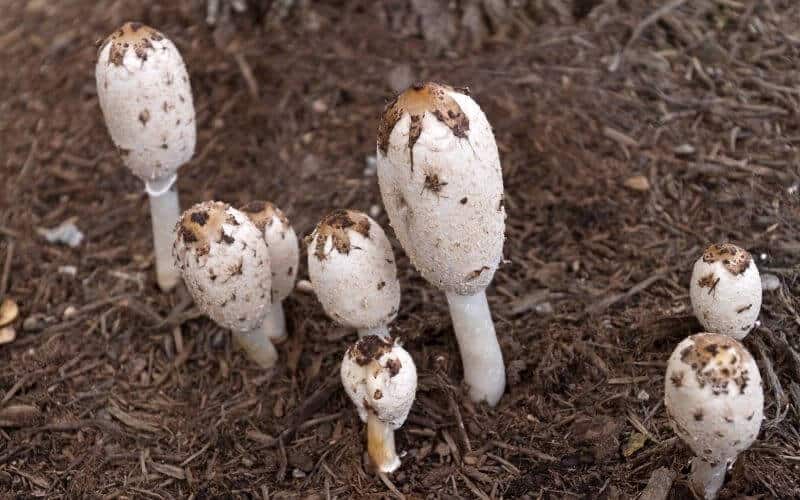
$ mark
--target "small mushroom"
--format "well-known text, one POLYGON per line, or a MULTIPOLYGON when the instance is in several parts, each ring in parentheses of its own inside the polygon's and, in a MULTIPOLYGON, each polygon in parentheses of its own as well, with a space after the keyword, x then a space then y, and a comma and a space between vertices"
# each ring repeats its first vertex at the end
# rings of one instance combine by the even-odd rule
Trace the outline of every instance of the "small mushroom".
POLYGON ((758 269, 748 251, 729 243, 710 245, 694 265, 690 285, 690 297, 695 316, 707 331, 727 335, 740 340, 747 336, 755 325, 759 314, 762 301, 762 287, 758 269))
POLYGON ((506 212, 503 203, 503 183, 498 151, 490 124, 480 107, 468 94, 467 90, 434 83, 419 83, 406 90, 386 107, 378 130, 377 169, 382 198, 393 229, 411 262, 428 282, 445 292, 461 354, 465 380, 474 401, 485 401, 492 406, 497 404, 505 389, 505 367, 485 293, 502 258, 506 212))
POLYGON ((415 365, 409 353, 391 338, 369 335, 362 338, 347 350, 341 365, 341 378, 346 392, 357 408, 359 416, 367 425, 367 446, 369 457, 378 470, 384 473, 391 473, 398 469, 401 463, 395 449, 394 431, 400 428, 406 419, 414 400, 417 386, 417 374, 415 365))
POLYGON ((757 437, 763 417, 764 398, 760 373, 754 359, 741 343, 728 336, 709 333, 699 333, 684 339, 675 349, 668 361, 665 382, 665 404, 670 421, 677 435, 692 449, 696 456, 692 461, 690 481, 698 495, 713 500, 724 481, 726 469, 734 463, 738 454, 750 447, 757 437))
POLYGON ((190 160, 194 152, 196 140, 195 114, 191 87, 185 65, 176 46, 161 33, 140 23, 128 22, 107 37, 100 46, 95 72, 99 103, 110 135, 120 153, 123 163, 137 176, 143 180, 149 197, 154 241, 157 281, 160 288, 165 291, 171 290, 177 283, 179 276, 170 259, 171 234, 172 228, 180 213, 178 195, 174 185, 179 167, 190 160))
POLYGON ((223 327, 231 329, 234 337, 250 358, 264 368, 273 367, 277 359, 277 352, 270 339, 264 335, 261 326, 271 306, 271 294, 270 257, 262 234, 245 214, 221 202, 209 201, 195 205, 183 213, 175 228, 173 252, 176 266, 181 272, 188 289, 198 306, 214 321, 223 327))
POLYGON ((370 335, 389 336, 387 324, 394 319, 398 311, 400 299, 400 289, 392 247, 380 225, 364 213, 352 210, 337 210, 322 219, 308 239, 308 263, 310 279, 315 292, 328 316, 340 324, 357 329, 360 337, 370 335))
POLYGON ((283 305, 283 301, 291 292, 294 288, 299 262, 299 252, 298 241, 295 231, 282 211, 271 203, 262 201, 253 201, 240 208, 263 234, 270 257, 272 306, 265 319, 262 327, 265 334, 275 341, 285 339, 287 334, 283 305))

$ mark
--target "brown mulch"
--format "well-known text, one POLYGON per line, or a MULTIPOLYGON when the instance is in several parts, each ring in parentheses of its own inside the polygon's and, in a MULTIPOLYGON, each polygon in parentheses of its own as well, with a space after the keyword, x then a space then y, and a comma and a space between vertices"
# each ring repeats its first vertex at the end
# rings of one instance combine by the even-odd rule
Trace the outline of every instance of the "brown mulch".
POLYGON ((662 402, 665 361, 675 344, 700 327, 689 318, 688 279, 692 263, 709 241, 730 240, 751 250, 761 271, 779 277, 780 288, 765 293, 760 325, 745 342, 758 361, 765 381, 766 417, 759 440, 732 469, 721 496, 800 497, 800 288, 799 119, 800 3, 793 0, 593 1, 532 1, 526 22, 488 38, 479 49, 462 44, 434 53, 419 33, 389 29, 370 1, 315 2, 270 28, 243 14, 214 30, 203 23, 205 1, 141 2, 4 2, 0 25, 0 295, 20 304, 15 341, 0 347, 0 493, 34 496, 219 497, 395 497, 630 498, 643 491, 653 472, 665 467, 678 475, 669 495, 686 499, 689 452, 668 427, 662 402), (238 205, 253 199, 270 199, 285 211, 302 237, 331 209, 382 206, 375 176, 364 170, 375 149, 377 116, 399 81, 428 78, 468 86, 494 125, 505 174, 507 219, 506 259, 488 292, 508 370, 509 386, 497 409, 471 404, 460 385, 460 364, 444 297, 420 278, 395 244, 403 289, 402 308, 393 328, 416 360, 420 378, 416 403, 397 440, 404 466, 385 483, 364 466, 364 429, 338 382, 338 363, 355 334, 330 323, 312 295, 295 292, 286 303, 291 338, 279 347, 281 363, 265 374, 234 350, 229 335, 197 312, 184 290, 162 295, 154 283, 148 204, 139 181, 122 167, 102 121, 94 85, 95 41, 131 18, 162 29, 179 46, 189 67, 198 115, 197 157, 179 173, 182 205, 215 198, 238 205), (46 243, 35 231, 72 218, 86 237, 77 249, 46 243))

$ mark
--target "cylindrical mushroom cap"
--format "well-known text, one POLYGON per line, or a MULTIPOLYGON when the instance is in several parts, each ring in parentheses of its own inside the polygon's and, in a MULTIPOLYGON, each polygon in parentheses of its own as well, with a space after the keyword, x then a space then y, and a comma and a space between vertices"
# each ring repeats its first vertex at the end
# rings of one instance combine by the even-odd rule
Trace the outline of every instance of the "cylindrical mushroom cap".
POLYGON ((676 433, 698 456, 711 463, 718 463, 723 460, 731 460, 751 445, 757 437, 763 417, 763 405, 764 401, 761 377, 755 361, 742 344, 729 336, 706 333, 700 333, 684 339, 675 349, 668 362, 665 383, 665 405, 672 425, 676 433))
POLYGON ((272 280, 272 302, 278 302, 284 300, 294 288, 299 261, 299 246, 296 234, 288 219, 282 211, 271 203, 262 201, 253 201, 240 208, 250 219, 263 234, 269 251, 272 280))
POLYGON ((758 270, 748 251, 729 243, 710 245, 694 265, 691 279, 690 290, 691 303, 696 317, 707 331, 728 335, 737 339, 742 339, 752 330, 758 317, 762 301, 762 287, 758 270))
POLYGON ((337 210, 322 219, 308 240, 308 258, 309 274, 314 290, 324 309, 331 318, 343 325, 361 329, 371 328, 391 322, 397 314, 400 300, 400 289, 392 247, 380 225, 362 212, 351 210, 337 210))
POLYGON ((506 212, 503 205, 503 180, 497 148, 490 124, 481 109, 465 90, 434 83, 426 83, 413 86, 398 96, 385 110, 379 127, 377 151, 379 183, 386 210, 398 238, 413 264, 426 280, 446 292, 471 295, 483 290, 489 284, 502 258, 506 212))
POLYGON ((407 417, 415 397, 417 382, 417 374, 415 365, 409 353, 392 339, 371 335, 362 338, 355 344, 347 349, 341 367, 341 377, 346 392, 357 408, 361 420, 366 423, 369 411, 393 429, 401 427, 407 417))
POLYGON ((208 201, 196 205, 184 212, 175 229, 176 237, 173 249, 176 265, 180 269, 187 287, 197 304, 209 317, 220 325, 235 331, 246 332, 252 330, 261 324, 270 304, 271 279, 269 254, 262 234, 245 214, 221 202, 208 201))
POLYGON ((99 102, 111 137, 121 154, 124 163, 132 172, 146 182, 174 175, 179 167, 193 156, 196 139, 196 128, 192 92, 186 68, 178 50, 172 42, 159 32, 145 25, 130 22, 124 25, 105 39, 100 48, 96 68, 96 79, 99 102))

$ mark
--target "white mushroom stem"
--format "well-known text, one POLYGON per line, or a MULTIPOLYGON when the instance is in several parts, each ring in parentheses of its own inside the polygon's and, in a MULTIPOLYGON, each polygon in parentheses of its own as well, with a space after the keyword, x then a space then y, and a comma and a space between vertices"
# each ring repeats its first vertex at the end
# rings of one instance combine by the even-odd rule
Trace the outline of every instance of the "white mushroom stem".
POLYGON ((495 406, 500 399, 505 389, 505 367, 486 296, 484 290, 472 295, 460 295, 450 292, 446 293, 454 329, 461 355, 465 380, 468 386, 471 399, 476 402, 485 401, 491 406, 495 406))
POLYGON ((384 473, 392 473, 400 467, 401 462, 396 452, 394 436, 394 431, 390 426, 382 422, 374 415, 370 412, 367 419, 367 447, 370 458, 377 469, 384 473))
POLYGON ((694 457, 691 463, 691 469, 690 478, 694 491, 699 495, 708 500, 712 500, 716 498, 719 490, 723 485, 725 478, 727 466, 727 460, 722 460, 715 466, 699 457, 694 457))
POLYGON ((262 330, 268 339, 282 340, 286 338, 287 334, 284 311, 282 301, 276 301, 270 306, 270 309, 265 318, 262 325, 262 330))
POLYGON ((389 338, 389 332, 387 324, 381 324, 374 327, 358 329, 359 338, 363 338, 370 335, 374 335, 385 338, 389 338))
POLYGON ((175 267, 172 255, 172 249, 174 238, 173 229, 180 216, 178 193, 175 186, 176 174, 164 179, 159 179, 146 183, 146 189, 149 198, 154 244, 155 261, 157 282, 159 287, 162 291, 171 291, 176 285, 180 277, 179 270, 175 267))
POLYGON ((245 352, 250 360, 258 364, 261 368, 268 369, 273 367, 277 362, 278 354, 272 342, 264 333, 262 328, 257 328, 248 332, 233 331, 233 336, 237 343, 245 352))

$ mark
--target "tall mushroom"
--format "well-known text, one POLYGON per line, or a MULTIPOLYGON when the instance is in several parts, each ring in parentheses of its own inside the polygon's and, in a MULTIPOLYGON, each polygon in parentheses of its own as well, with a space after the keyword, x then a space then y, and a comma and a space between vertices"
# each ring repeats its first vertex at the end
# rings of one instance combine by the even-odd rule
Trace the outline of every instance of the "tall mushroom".
POLYGON ((707 331, 727 335, 740 340, 747 336, 754 326, 759 315, 762 299, 762 287, 759 272, 748 251, 729 243, 709 245, 694 265, 691 279, 690 290, 691 303, 696 317, 707 331))
POLYGON ((357 408, 359 416, 367 425, 368 453, 372 462, 380 472, 393 473, 401 464, 395 448, 394 431, 401 427, 408 415, 416 394, 417 378, 416 367, 409 353, 395 342, 392 338, 370 335, 361 338, 356 344, 348 348, 341 365, 341 379, 346 392, 357 408))
POLYGON ((680 342, 669 359, 665 379, 665 406, 674 431, 697 455, 692 461, 690 480, 696 492, 708 499, 713 499, 724 482, 726 469, 736 460, 737 455, 748 448, 757 437, 763 417, 764 398, 760 373, 754 359, 741 343, 729 336, 700 332, 680 342))
POLYGON ((160 32, 139 23, 129 22, 107 37, 100 47, 95 73, 99 102, 109 133, 121 156, 123 162, 133 173, 144 181, 150 202, 157 281, 162 290, 169 291, 178 283, 178 271, 174 268, 170 254, 172 228, 180 213, 177 191, 174 185, 179 167, 190 160, 194 152, 196 140, 196 125, 191 86, 185 65, 176 46, 160 32))
POLYGON ((493 406, 500 400, 505 387, 505 368, 485 292, 502 258, 505 222, 502 173, 497 148, 490 124, 479 106, 465 90, 434 83, 414 84, 386 107, 378 131, 377 152, 378 174, 381 193, 392 227, 412 263, 427 281, 445 292, 461 354, 465 379, 473 401, 484 401, 493 406))
POLYGON ((400 289, 392 247, 380 225, 364 213, 352 210, 336 210, 322 219, 308 239, 308 258, 309 276, 315 292, 328 316, 343 325, 358 329, 360 337, 371 335, 388 336, 388 323, 394 319, 398 311, 400 299, 400 289))
POLYGON ((234 337, 250 358, 264 368, 273 367, 277 359, 277 352, 270 339, 263 333, 261 326, 271 305, 270 294, 271 288, 270 257, 262 234, 245 214, 221 202, 209 201, 195 205, 183 213, 175 227, 174 246, 175 266, 180 269, 184 280, 197 305, 214 321, 223 327, 231 329, 234 337))
POLYGON ((263 201, 253 201, 240 208, 263 234, 270 257, 271 275, 271 290, 272 306, 263 323, 263 331, 269 337, 277 340, 284 339, 287 335, 283 305, 283 301, 293 290, 295 283, 299 261, 299 250, 297 236, 288 219, 281 210, 271 203, 263 201))

